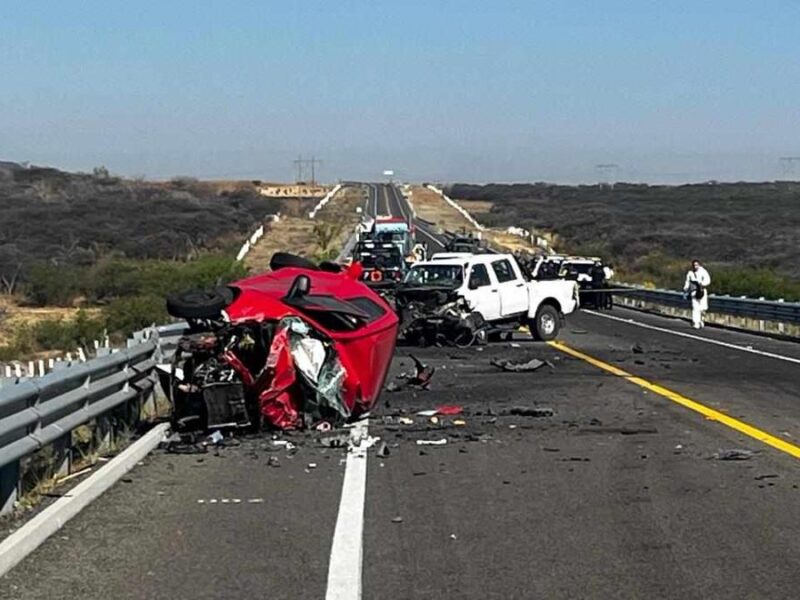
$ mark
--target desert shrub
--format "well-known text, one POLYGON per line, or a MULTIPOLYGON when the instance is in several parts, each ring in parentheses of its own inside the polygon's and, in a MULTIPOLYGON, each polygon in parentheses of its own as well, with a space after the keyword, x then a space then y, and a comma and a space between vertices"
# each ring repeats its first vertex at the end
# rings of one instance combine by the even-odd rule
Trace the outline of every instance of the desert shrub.
POLYGON ((315 224, 313 228, 313 232, 317 247, 314 257, 317 260, 330 260, 336 258, 340 250, 336 245, 336 241, 342 232, 344 225, 343 221, 322 221, 315 224))
POLYGON ((106 329, 104 316, 91 317, 84 310, 79 310, 74 319, 49 319, 41 321, 17 333, 17 337, 28 334, 33 345, 38 350, 46 350, 67 349, 79 346, 87 347, 95 340, 102 338, 106 329))
POLYGON ((28 270, 24 287, 26 297, 35 305, 68 306, 81 294, 86 269, 67 267, 60 267, 45 263, 39 263, 34 265, 28 270))
POLYGON ((724 267, 717 269, 711 269, 713 292, 717 294, 728 294, 734 296, 763 297, 767 299, 783 299, 789 301, 800 301, 800 282, 792 281, 770 269, 747 269, 724 267))
POLYGON ((103 311, 108 331, 117 336, 126 336, 151 325, 167 322, 169 318, 166 310, 164 297, 150 294, 115 299, 106 306, 103 311))
POLYGON ((136 260, 125 258, 114 258, 106 259, 91 267, 61 268, 41 263, 30 270, 33 276, 24 288, 28 300, 35 305, 70 306, 79 301, 91 303, 106 303, 118 298, 133 296, 163 296, 183 289, 214 286, 246 276, 245 266, 232 259, 230 255, 221 253, 210 253, 188 262, 161 260, 136 260))

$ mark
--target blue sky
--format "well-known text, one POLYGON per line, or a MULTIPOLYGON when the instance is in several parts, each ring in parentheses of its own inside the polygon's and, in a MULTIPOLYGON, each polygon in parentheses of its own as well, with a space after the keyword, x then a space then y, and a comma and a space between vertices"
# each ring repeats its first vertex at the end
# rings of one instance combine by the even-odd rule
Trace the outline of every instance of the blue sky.
POLYGON ((0 158, 86 170, 102 163, 116 173, 154 177, 185 175, 289 180, 293 175, 292 160, 299 154, 320 156, 322 179, 377 179, 386 167, 411 180, 464 181, 596 181, 603 177, 595 164, 618 163, 614 179, 676 182, 712 179, 772 179, 782 175, 778 156, 800 155, 800 2, 791 0, 484 1, 283 1, 26 1, 0 0, 0 158))

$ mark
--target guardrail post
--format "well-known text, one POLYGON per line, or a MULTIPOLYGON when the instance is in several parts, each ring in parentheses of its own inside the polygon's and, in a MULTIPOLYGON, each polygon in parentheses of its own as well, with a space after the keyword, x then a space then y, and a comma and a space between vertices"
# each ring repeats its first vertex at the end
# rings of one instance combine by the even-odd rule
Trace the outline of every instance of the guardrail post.
POLYGON ((58 477, 68 475, 71 469, 72 441, 72 432, 59 438, 51 444, 53 456, 53 468, 52 475, 58 477))
POLYGON ((19 461, 15 461, 0 468, 0 515, 8 513, 12 511, 19 496, 20 476, 20 465, 19 461))
POLYGON ((139 395, 141 399, 140 404, 140 408, 138 418, 147 420, 159 417, 156 394, 156 389, 158 382, 157 374, 154 372, 141 381, 149 382, 152 386, 149 390, 143 391, 139 395))
POLYGON ((99 417, 96 419, 95 436, 95 444, 97 452, 101 455, 109 453, 113 447, 113 431, 114 433, 113 421, 107 417, 99 417))

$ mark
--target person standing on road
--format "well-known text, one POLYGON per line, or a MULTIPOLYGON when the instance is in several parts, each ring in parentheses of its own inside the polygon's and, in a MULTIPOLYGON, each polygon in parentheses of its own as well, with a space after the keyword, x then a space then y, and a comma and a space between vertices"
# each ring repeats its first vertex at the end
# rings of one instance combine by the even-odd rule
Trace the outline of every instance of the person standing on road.
POLYGON ((692 321, 694 329, 699 329, 704 326, 703 319, 703 315, 708 309, 708 291, 707 289, 711 282, 710 275, 697 259, 692 261, 691 268, 687 273, 684 288, 688 298, 691 300, 692 308, 692 321))

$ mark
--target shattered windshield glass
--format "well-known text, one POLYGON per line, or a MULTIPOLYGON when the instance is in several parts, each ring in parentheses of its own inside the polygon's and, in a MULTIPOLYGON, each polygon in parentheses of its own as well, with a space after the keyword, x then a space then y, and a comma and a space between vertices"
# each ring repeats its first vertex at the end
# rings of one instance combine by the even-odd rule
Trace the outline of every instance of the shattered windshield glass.
POLYGON ((409 285, 420 286, 442 286, 455 288, 460 286, 463 281, 463 266, 457 265, 429 264, 431 265, 421 265, 413 267, 406 276, 405 283, 409 285))

